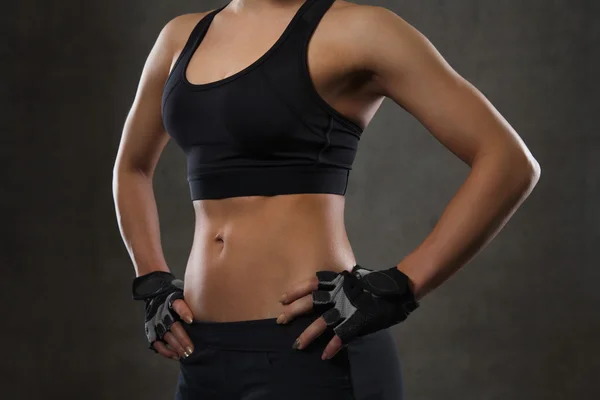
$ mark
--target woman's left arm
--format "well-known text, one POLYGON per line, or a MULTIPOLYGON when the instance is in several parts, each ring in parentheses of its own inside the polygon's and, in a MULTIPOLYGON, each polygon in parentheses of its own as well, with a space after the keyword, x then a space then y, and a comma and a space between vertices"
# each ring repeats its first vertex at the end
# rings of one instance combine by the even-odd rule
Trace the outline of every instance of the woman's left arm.
POLYGON ((418 119, 438 141, 471 167, 469 175, 447 206, 433 230, 420 245, 396 266, 411 279, 416 298, 420 298, 438 286, 477 254, 499 231, 529 194, 540 178, 540 166, 516 132, 487 99, 474 87, 452 69, 426 37, 393 12, 382 7, 368 6, 362 8, 359 21, 361 33, 354 44, 358 59, 373 78, 370 84, 374 93, 391 99, 418 119))
POLYGON ((390 10, 376 6, 346 7, 348 19, 341 26, 353 27, 344 31, 352 48, 348 55, 358 68, 368 72, 372 78, 368 87, 374 97, 388 97, 413 115, 446 147, 472 168, 469 175, 447 206, 433 230, 420 245, 397 265, 402 275, 393 268, 379 272, 374 279, 364 278, 374 271, 358 269, 338 274, 324 271, 288 289, 281 299, 284 309, 277 322, 281 324, 289 323, 297 315, 324 305, 329 309, 308 326, 297 339, 293 347, 302 350, 330 326, 334 326, 335 334, 323 351, 322 359, 332 358, 342 347, 343 342, 386 327, 405 319, 416 306, 404 290, 408 282, 417 301, 438 286, 472 258, 494 237, 529 194, 539 179, 541 168, 516 132, 481 93, 454 71, 424 36, 390 10), (401 290, 404 297, 390 302, 373 295, 373 285, 380 285, 379 292, 401 290))

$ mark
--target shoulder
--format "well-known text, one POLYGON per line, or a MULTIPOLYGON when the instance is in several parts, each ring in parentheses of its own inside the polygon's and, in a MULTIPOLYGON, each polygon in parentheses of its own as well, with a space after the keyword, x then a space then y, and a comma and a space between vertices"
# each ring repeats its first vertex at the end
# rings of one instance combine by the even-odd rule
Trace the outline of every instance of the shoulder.
POLYGON ((336 19, 338 23, 346 23, 351 30, 358 31, 358 28, 376 28, 382 25, 396 24, 400 21, 403 21, 401 17, 391 10, 385 7, 376 5, 359 4, 341 0, 336 0, 331 8, 331 17, 336 19))
POLYGON ((203 12, 182 14, 171 19, 161 29, 158 39, 164 47, 173 50, 181 49, 189 37, 192 31, 199 21, 213 10, 203 12))
POLYGON ((435 52, 431 44, 423 34, 395 12, 382 6, 362 5, 337 0, 340 5, 331 16, 331 23, 342 36, 341 42, 349 51, 344 54, 350 54, 355 64, 362 69, 374 72, 381 68, 381 64, 393 59, 395 63, 394 68, 412 58, 422 58, 427 53, 435 52))
POLYGON ((336 10, 332 14, 332 19, 335 18, 335 23, 344 28, 348 35, 355 39, 360 39, 359 43, 367 43, 374 40, 379 41, 394 35, 400 35, 404 33, 408 36, 416 30, 410 24, 395 12, 383 6, 358 4, 337 0, 334 5, 336 10))
POLYGON ((192 31, 199 21, 211 11, 205 11, 207 12, 183 14, 171 19, 162 27, 146 60, 143 75, 146 76, 167 77, 174 60, 181 51, 189 38, 192 31))
POLYGON ((343 54, 347 54, 352 58, 354 63, 366 68, 370 59, 381 57, 390 52, 397 52, 408 48, 421 35, 418 31, 395 12, 383 6, 358 4, 345 1, 337 0, 333 5, 330 13, 326 14, 323 22, 327 27, 327 33, 330 38, 335 38, 335 42, 341 47, 343 54))

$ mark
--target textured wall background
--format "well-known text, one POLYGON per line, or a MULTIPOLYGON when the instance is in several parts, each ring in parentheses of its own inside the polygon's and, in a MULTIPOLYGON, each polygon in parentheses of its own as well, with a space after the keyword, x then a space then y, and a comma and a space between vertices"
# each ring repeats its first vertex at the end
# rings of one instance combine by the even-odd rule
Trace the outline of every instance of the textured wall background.
MULTIPOLYGON (((542 166, 542 178, 534 192, 506 228, 472 263, 423 301, 422 307, 407 324, 394 328, 403 360, 407 399, 600 399, 600 289, 600 265, 596 251, 600 238, 600 213, 596 207, 600 191, 599 81, 600 5, 594 0, 410 1, 380 1, 375 3, 392 9, 427 35, 458 71, 485 93, 522 136, 542 166)), ((0 243, 2 310, 0 381, 5 399, 171 399, 178 366, 145 350, 140 305, 130 300, 130 286, 133 270, 119 236, 111 195, 111 172, 125 116, 131 104, 143 63, 163 24, 180 13, 212 9, 223 3, 218 1, 61 1, 20 0, 4 7, 1 28, 2 105, 1 183, 2 237, 0 243)), ((363 137, 347 195, 347 228, 358 259, 367 265, 391 265, 411 251, 426 235, 468 172, 467 167, 438 143, 411 116, 387 99, 363 137)), ((166 257, 175 273, 182 274, 192 240, 193 214, 186 182, 183 154, 170 142, 161 159, 155 181, 166 257)))

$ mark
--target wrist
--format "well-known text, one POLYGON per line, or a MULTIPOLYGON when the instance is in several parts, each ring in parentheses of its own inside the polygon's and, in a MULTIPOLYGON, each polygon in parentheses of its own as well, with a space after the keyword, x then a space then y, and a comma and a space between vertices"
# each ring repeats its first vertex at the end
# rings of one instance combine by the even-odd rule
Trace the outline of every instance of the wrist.
POLYGON ((183 282, 176 279, 174 275, 170 272, 162 271, 153 271, 151 272, 134 278, 132 284, 132 294, 134 300, 147 300, 168 292, 172 292, 174 290, 183 290, 183 282))
POLYGON ((418 276, 416 273, 401 262, 401 263, 396 266, 397 269, 405 275, 407 276, 408 280, 408 285, 415 298, 416 301, 420 301, 424 294, 424 286, 422 282, 416 277, 418 276))
POLYGON ((146 268, 142 268, 136 267, 135 270, 136 277, 139 277, 150 274, 154 272, 164 272, 169 273, 171 272, 167 266, 154 266, 152 267, 146 268))

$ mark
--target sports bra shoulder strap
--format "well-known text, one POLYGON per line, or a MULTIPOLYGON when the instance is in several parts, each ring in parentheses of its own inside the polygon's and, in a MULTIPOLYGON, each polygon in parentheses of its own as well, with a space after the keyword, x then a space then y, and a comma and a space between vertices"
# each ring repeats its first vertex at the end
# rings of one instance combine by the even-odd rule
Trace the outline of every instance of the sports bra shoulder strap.
POLYGON ((302 14, 302 19, 308 22, 310 25, 318 23, 325 13, 331 6, 336 0, 305 0, 311 3, 306 11, 302 14))
POLYGON ((200 19, 192 30, 190 34, 186 44, 184 50, 187 50, 191 45, 195 46, 199 40, 201 40, 205 33, 209 24, 216 14, 223 9, 227 5, 225 5, 206 14, 200 19))

